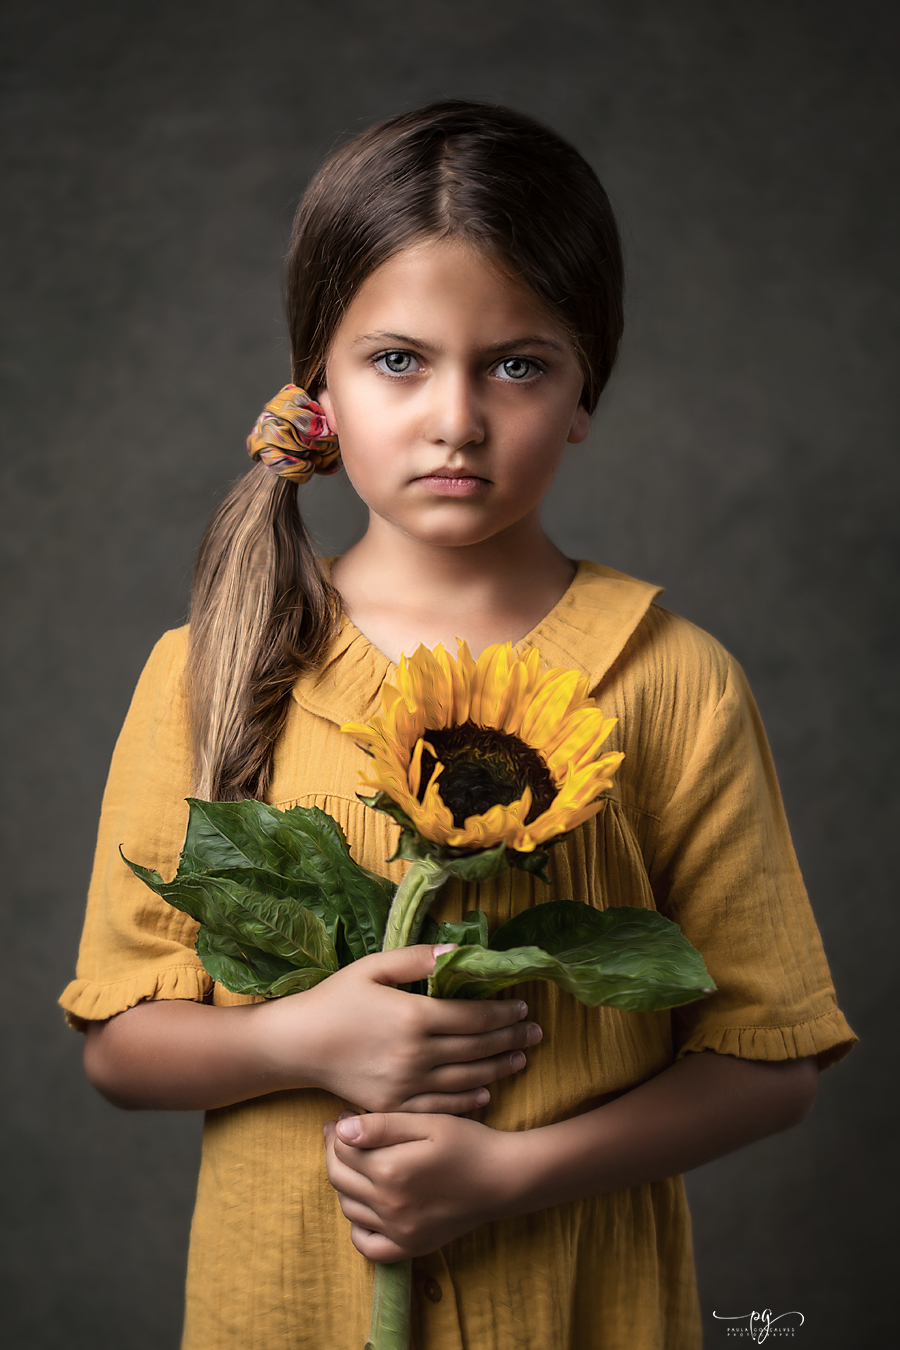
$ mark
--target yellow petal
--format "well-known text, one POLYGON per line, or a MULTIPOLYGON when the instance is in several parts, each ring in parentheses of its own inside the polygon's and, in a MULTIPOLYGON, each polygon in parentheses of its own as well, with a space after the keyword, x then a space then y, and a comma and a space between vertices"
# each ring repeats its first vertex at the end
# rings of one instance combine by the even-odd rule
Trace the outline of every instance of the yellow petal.
POLYGON ((503 722, 503 729, 509 734, 519 736, 522 722, 527 712, 531 701, 542 680, 539 654, 536 648, 529 648, 515 668, 517 672, 522 672, 521 686, 517 691, 515 701, 511 702, 503 722))
POLYGON ((491 848, 515 835, 521 828, 521 821, 530 806, 530 793, 527 788, 523 798, 504 806, 498 803, 481 815, 474 815, 467 818, 462 829, 455 830, 448 841, 452 847, 480 850, 491 848), (529 798, 528 807, 522 810, 526 794, 529 798))
POLYGON ((553 766, 557 763, 572 760, 580 764, 594 759, 600 746, 609 734, 617 719, 603 717, 602 712, 594 707, 583 707, 566 718, 560 725, 559 730, 546 741, 541 752, 548 765, 553 766))
POLYGON ((477 726, 492 726, 491 717, 498 683, 508 665, 509 644, 496 644, 486 648, 477 659, 471 683, 470 706, 470 718, 477 726))
POLYGON ((439 779, 443 766, 438 764, 426 790, 422 803, 415 802, 413 808, 408 813, 419 831, 424 837, 436 843, 446 845, 454 828, 453 816, 439 794, 439 779))
POLYGON ((425 747, 424 738, 419 737, 410 760, 408 775, 409 789, 412 796, 418 799, 421 782, 421 767, 422 755, 425 747))
POLYGON ((462 683, 456 662, 451 659, 441 643, 434 650, 433 654, 440 670, 441 687, 444 692, 440 717, 435 716, 435 720, 427 722, 430 729, 442 729, 456 724, 459 720, 457 712, 457 688, 462 683))
POLYGON ((541 751, 546 741, 552 737, 560 723, 567 715, 577 685, 582 679, 578 672, 550 672, 543 686, 537 690, 528 711, 523 719, 520 735, 531 745, 541 751))
POLYGON ((444 667, 437 655, 421 644, 410 661, 403 660, 402 683, 401 672, 398 668, 398 684, 409 709, 421 708, 424 714, 425 726, 434 727, 446 726, 451 707, 451 685, 444 667))

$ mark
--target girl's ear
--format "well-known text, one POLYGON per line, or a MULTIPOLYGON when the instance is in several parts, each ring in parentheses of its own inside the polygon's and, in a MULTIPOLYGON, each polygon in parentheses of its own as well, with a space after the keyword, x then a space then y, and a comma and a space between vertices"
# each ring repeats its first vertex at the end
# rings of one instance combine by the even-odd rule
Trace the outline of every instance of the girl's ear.
POLYGON ((334 414, 333 406, 328 389, 324 386, 320 386, 315 395, 316 400, 322 408, 325 414, 331 434, 338 435, 334 414))
POLYGON ((584 441, 588 434, 590 427, 590 414, 584 406, 579 403, 572 420, 567 437, 567 443, 578 444, 584 441))

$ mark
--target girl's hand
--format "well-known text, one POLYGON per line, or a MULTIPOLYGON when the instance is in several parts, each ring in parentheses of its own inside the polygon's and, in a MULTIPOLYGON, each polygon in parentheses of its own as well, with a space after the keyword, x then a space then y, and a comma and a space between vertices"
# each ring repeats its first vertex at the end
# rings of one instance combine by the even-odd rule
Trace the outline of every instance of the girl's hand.
POLYGON ((818 1075, 816 1057, 774 1062, 744 1060, 710 1051, 690 1054, 639 1086, 590 1111, 547 1126, 512 1132, 495 1131, 475 1122, 446 1116, 386 1115, 346 1116, 325 1126, 328 1174, 351 1226, 352 1242, 368 1259, 389 1262, 426 1253, 485 1222, 672 1177, 802 1121, 813 1106, 818 1075))
POLYGON ((369 1260, 386 1263, 427 1254, 480 1224, 502 1216, 515 1196, 517 1134, 493 1130, 476 1122, 445 1115, 397 1114, 376 1113, 360 1117, 347 1115, 325 1126, 328 1177, 339 1195, 342 1211, 350 1222, 352 1243, 369 1260))
POLYGON ((525 1063, 524 1048, 541 1040, 541 1028, 525 1020, 528 1006, 517 1000, 439 1000, 404 992, 395 986, 429 977, 433 970, 436 948, 422 945, 366 956, 339 971, 311 990, 257 1006, 259 1043, 274 1076, 284 1087, 318 1086, 368 1111, 465 1113, 490 1101, 487 1085, 518 1071, 525 1063))

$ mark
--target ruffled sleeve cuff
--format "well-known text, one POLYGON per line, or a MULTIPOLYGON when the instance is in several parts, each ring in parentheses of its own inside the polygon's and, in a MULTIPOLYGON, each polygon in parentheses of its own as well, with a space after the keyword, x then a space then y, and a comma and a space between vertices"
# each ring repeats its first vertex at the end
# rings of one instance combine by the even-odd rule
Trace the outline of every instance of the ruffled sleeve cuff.
POLYGON ((183 964, 147 971, 110 983, 103 984, 84 979, 77 979, 68 985, 59 1000, 70 1026, 77 1030, 84 1032, 91 1021, 103 1021, 144 1001, 175 999, 203 1001, 212 990, 213 982, 208 974, 196 964, 183 964))
POLYGON ((678 1059, 690 1052, 710 1050, 740 1058, 775 1061, 816 1056, 820 1070, 829 1067, 846 1056, 858 1039, 839 1010, 835 1008, 813 1019, 790 1026, 758 1026, 742 1027, 709 1025, 700 1027, 678 1048, 678 1059))

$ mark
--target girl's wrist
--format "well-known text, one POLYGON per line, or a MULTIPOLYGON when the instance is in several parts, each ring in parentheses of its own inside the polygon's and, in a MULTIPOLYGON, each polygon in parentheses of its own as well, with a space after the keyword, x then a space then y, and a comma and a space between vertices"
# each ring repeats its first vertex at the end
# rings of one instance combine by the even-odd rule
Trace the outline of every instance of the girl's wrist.
POLYGON ((495 1218, 505 1218, 530 1213, 554 1202, 541 1199, 548 1187, 552 1166, 545 1129, 537 1128, 523 1131, 491 1131, 495 1141, 488 1153, 486 1184, 492 1196, 495 1218))
MULTIPOLYGON (((505 1144, 493 1162, 496 1187, 502 1210, 497 1217, 512 1217, 538 1211, 585 1195, 596 1188, 585 1178, 584 1171, 593 1172, 596 1162, 586 1137, 575 1139, 557 1124, 504 1134, 505 1144)), ((582 1130, 575 1133, 582 1135, 588 1133, 582 1130)))
POLYGON ((307 998, 307 994, 296 994, 254 1005, 246 1026, 249 1053, 253 1056, 264 1084, 262 1092, 283 1091, 325 1087, 324 1076, 315 1051, 316 1038, 313 999, 304 1010, 303 1036, 298 1038, 294 1001, 307 998))

